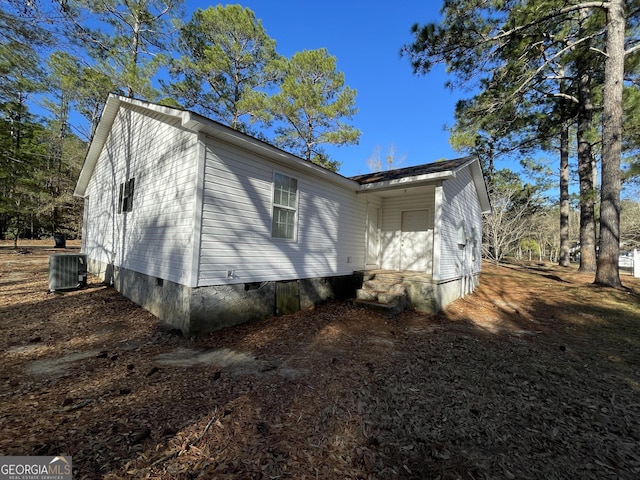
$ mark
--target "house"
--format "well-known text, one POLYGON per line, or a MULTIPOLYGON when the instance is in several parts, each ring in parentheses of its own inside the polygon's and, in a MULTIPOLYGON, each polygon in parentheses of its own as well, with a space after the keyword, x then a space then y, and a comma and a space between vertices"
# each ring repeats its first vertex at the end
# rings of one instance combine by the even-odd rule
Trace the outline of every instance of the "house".
POLYGON ((328 299, 353 297, 362 285, 363 274, 370 271, 410 271, 420 275, 424 285, 429 285, 430 299, 422 299, 415 292, 410 300, 415 307, 438 309, 473 288, 479 279, 482 213, 491 210, 479 162, 472 157, 347 178, 194 113, 111 94, 107 101, 76 185, 75 195, 84 198, 82 250, 87 256, 89 270, 165 322, 187 334, 209 331, 251 320, 308 307, 328 299))

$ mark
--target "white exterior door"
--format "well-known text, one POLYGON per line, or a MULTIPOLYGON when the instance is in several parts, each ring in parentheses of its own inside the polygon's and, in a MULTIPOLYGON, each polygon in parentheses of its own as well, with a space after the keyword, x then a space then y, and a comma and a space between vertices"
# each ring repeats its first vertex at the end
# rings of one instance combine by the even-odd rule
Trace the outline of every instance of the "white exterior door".
POLYGON ((369 205, 367 207, 367 243, 366 264, 368 268, 376 267, 379 266, 380 239, 379 228, 379 208, 369 205))
POLYGON ((402 211, 401 228, 400 265, 401 270, 421 271, 426 272, 429 265, 430 242, 429 235, 428 210, 402 211))

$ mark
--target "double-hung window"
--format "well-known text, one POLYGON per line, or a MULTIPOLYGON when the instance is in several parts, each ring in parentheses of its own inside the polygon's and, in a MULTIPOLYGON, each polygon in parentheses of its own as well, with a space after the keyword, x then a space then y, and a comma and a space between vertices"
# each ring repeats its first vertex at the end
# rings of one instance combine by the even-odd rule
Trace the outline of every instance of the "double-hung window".
POLYGON ((297 200, 297 179, 278 173, 274 173, 272 232, 272 237, 277 238, 291 240, 295 240, 296 236, 297 200))

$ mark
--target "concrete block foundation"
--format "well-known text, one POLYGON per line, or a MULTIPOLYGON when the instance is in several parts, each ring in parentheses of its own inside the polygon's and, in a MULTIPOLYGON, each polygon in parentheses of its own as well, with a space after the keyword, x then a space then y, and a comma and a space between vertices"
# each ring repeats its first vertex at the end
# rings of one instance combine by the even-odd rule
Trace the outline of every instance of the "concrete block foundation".
POLYGON ((362 272, 356 272, 352 275, 282 281, 272 281, 240 284, 218 285, 193 288, 125 269, 90 260, 88 265, 89 271, 114 288, 123 295, 144 308, 157 317, 168 326, 181 330, 184 335, 191 336, 274 316, 292 313, 334 299, 341 300, 354 297, 356 291, 362 284, 362 272))

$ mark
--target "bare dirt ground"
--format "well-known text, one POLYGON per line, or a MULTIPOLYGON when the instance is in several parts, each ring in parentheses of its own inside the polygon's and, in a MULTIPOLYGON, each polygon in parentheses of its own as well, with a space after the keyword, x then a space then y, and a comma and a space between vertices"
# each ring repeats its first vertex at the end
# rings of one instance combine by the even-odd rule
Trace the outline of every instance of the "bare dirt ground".
POLYGON ((153 316, 91 278, 87 289, 61 294, 47 293, 48 257, 54 250, 22 247, 18 252, 0 247, 0 451, 2 455, 72 455, 75 478, 232 479, 556 479, 640 479, 640 280, 623 276, 629 293, 593 287, 593 277, 547 265, 484 267, 480 288, 435 317, 410 311, 391 320, 345 303, 331 303, 312 310, 227 329, 199 339, 187 339, 161 326, 153 316))

